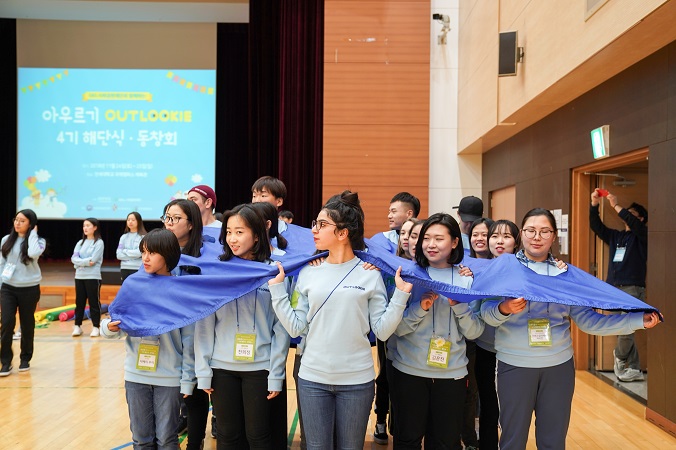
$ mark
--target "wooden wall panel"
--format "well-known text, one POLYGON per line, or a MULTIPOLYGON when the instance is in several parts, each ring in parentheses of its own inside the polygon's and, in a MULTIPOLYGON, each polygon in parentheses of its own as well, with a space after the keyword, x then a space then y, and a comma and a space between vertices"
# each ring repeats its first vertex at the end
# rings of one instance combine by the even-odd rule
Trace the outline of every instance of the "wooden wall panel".
POLYGON ((325 63, 324 82, 324 124, 429 124, 429 81, 430 77, 429 64, 403 64, 395 65, 359 63, 344 63, 337 64, 325 63))
POLYGON ((348 188, 359 193, 366 216, 366 237, 387 229, 387 211, 390 199, 398 192, 407 191, 419 197, 423 206, 421 216, 426 216, 429 192, 429 146, 430 34, 431 14, 429 0, 399 1, 325 1, 324 123, 323 200, 348 188))
MULTIPOLYGON (((429 44, 429 38, 419 31, 430 28, 431 15, 410 14, 411 3, 367 1, 363 2, 327 1, 325 20, 325 59, 326 63, 371 62, 393 64, 427 63, 429 59, 429 52, 420 52, 421 48, 429 44)), ((419 2, 414 8, 422 8, 419 2)))

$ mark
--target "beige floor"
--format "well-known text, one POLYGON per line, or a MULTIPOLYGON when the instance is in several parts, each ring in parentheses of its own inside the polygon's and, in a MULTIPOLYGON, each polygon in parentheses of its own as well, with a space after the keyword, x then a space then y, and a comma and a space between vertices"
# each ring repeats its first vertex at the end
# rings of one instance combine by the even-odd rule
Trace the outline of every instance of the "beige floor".
MULTIPOLYGON (((36 330, 35 354, 30 371, 19 374, 16 370, 8 377, 0 378, 0 448, 37 449, 102 449, 131 448, 129 427, 123 385, 123 367, 124 349, 123 342, 89 338, 90 323, 85 322, 85 337, 71 338, 72 322, 55 322, 36 330)), ((566 447, 571 449, 676 449, 676 439, 643 419, 644 407, 586 372, 578 372, 571 425, 566 447)), ((289 387, 289 428, 293 423, 295 408, 294 384, 290 378, 289 387)), ((368 434, 364 448, 383 450, 388 447, 376 445, 368 434)), ((216 449, 215 440, 208 437, 204 449, 216 449)), ((291 448, 298 449, 298 431, 296 430, 291 448)), ((532 429, 528 449, 535 449, 532 429)), ((18 342, 14 341, 15 351, 18 354, 18 342)), ((368 429, 372 431, 373 415, 368 429)))

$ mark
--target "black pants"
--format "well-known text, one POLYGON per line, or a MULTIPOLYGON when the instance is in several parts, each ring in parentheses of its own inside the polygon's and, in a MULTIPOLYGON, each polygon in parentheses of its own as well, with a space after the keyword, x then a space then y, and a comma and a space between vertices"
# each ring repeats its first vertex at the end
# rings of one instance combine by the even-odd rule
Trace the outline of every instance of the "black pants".
POLYGON ((132 274, 137 272, 138 270, 125 269, 121 269, 120 271, 121 275, 121 281, 124 282, 126 278, 132 274))
POLYGON ((377 349, 378 365, 379 369, 378 374, 375 380, 376 387, 375 400, 375 411, 377 423, 385 423, 387 419, 387 415, 389 411, 390 401, 390 392, 387 374, 386 351, 387 342, 376 339, 377 349))
POLYGON ((498 450, 498 431, 499 409, 496 388, 496 354, 477 346, 476 352, 475 373, 479 395, 480 404, 479 435, 482 450, 498 450))
POLYGON ((296 390, 296 397, 298 416, 298 423, 300 434, 300 446, 301 450, 306 450, 307 448, 303 426, 302 413, 298 389, 298 374, 301 363, 302 354, 295 353, 293 371, 293 377, 295 382, 296 390))
POLYGON ((185 410, 187 417, 187 422, 188 426, 187 433, 187 443, 186 450, 197 450, 201 449, 201 444, 205 437, 209 411, 209 396, 204 390, 195 388, 192 395, 185 398, 185 410))
POLYGON ((0 360, 3 365, 12 363, 13 355, 12 342, 14 330, 16 324, 16 313, 18 309, 21 329, 21 337, 20 346, 21 350, 20 357, 21 361, 30 361, 32 357, 33 353, 34 330, 35 324, 34 314, 40 297, 40 285, 25 287, 14 287, 7 284, 3 283, 0 292, 0 306, 2 313, 0 333, 0 360))
POLYGON ((94 327, 99 327, 100 323, 100 300, 99 302, 100 292, 101 280, 91 279, 75 279, 76 300, 75 317, 75 325, 79 326, 82 325, 86 305, 88 299, 90 308, 90 318, 94 327))
POLYGON ((239 450, 254 449, 267 450, 274 449, 270 415, 271 411, 270 403, 267 399, 268 391, 268 371, 264 370, 257 371, 241 372, 218 369, 213 369, 212 386, 212 404, 217 423, 217 449, 222 450, 239 450))
POLYGON ((395 412, 394 449, 420 449, 423 437, 425 437, 425 449, 452 450, 461 450, 460 437, 463 420, 463 408, 467 386, 467 377, 457 380, 453 379, 427 378, 406 374, 393 367, 391 378, 390 394, 395 412), (428 438, 434 442, 427 442, 428 438))
POLYGON ((466 341, 466 354, 469 360, 467 365, 468 375, 468 386, 465 399, 463 425, 461 434, 463 443, 465 447, 470 446, 479 447, 476 430, 476 414, 478 395, 477 381, 475 375, 475 365, 477 346, 475 342, 470 341, 466 341))

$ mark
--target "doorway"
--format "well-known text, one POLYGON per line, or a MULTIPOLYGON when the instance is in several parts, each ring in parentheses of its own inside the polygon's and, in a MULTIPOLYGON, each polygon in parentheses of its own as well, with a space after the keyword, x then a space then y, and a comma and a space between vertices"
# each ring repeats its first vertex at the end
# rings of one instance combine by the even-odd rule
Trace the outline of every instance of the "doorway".
MULTIPOLYGON (((618 204, 626 207, 635 201, 648 209, 648 148, 609 158, 574 169, 572 182, 573 200, 572 210, 573 222, 571 227, 575 237, 571 250, 571 263, 602 280, 606 280, 608 261, 608 246, 594 235, 589 226, 589 208, 591 192, 596 188, 605 189, 617 197, 618 204)), ((645 382, 633 382, 627 383, 618 381, 613 372, 613 350, 617 341, 617 336, 590 336, 575 329, 574 333, 575 351, 581 350, 578 368, 590 369, 619 389, 644 402, 647 400, 647 374, 645 382)), ((624 223, 606 201, 602 199, 600 209, 600 215, 603 222, 607 227, 620 230, 624 228, 624 223)), ((647 339, 644 331, 638 331, 635 335, 636 344, 639 354, 642 370, 646 371, 647 353, 647 339)), ((646 288, 646 301, 649 292, 646 288)))

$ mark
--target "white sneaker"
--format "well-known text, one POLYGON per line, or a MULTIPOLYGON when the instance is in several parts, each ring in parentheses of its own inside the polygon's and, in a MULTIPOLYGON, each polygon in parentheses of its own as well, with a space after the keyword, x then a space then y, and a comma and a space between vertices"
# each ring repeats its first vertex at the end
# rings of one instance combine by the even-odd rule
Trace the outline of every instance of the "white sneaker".
POLYGON ((21 331, 19 330, 13 334, 13 340, 20 340, 21 338, 21 331))
POLYGON ((93 328, 90 334, 90 337, 99 337, 100 335, 100 331, 98 327, 93 327, 93 328))
POLYGON ((624 361, 620 359, 615 356, 615 352, 613 349, 614 363, 614 373, 618 379, 623 375, 627 368, 626 365, 626 361, 624 361))
POLYGON ((640 381, 644 381, 645 377, 640 369, 627 368, 624 373, 619 376, 618 375, 618 379, 623 382, 640 381))
POLYGON ((83 333, 81 326, 79 326, 75 325, 73 329, 72 336, 81 336, 83 333))

